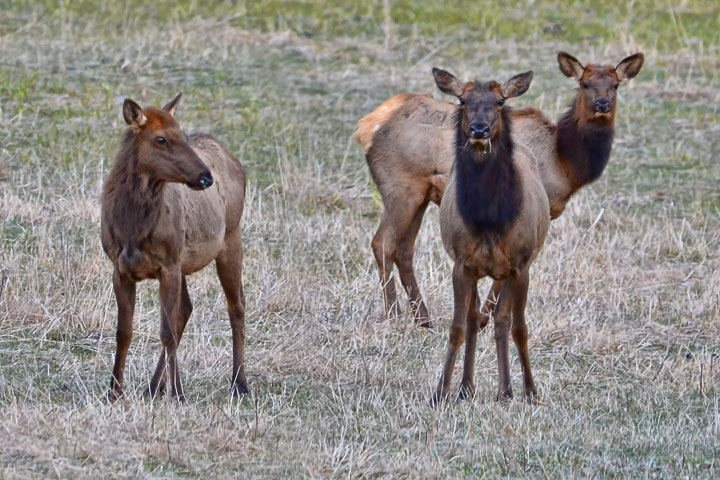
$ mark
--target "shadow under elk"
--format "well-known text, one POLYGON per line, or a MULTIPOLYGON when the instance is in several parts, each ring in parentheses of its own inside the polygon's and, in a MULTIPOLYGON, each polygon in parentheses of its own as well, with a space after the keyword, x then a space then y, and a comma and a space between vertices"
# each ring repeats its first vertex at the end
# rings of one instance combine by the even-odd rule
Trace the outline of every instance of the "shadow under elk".
POLYGON ((105 183, 102 195, 102 246, 114 265, 113 286, 118 308, 117 347, 108 397, 113 402, 123 395, 123 379, 127 353, 132 337, 137 282, 148 279, 158 279, 160 295, 162 351, 149 387, 151 397, 164 393, 169 376, 171 394, 180 401, 184 400, 177 358, 177 349, 193 308, 185 277, 202 269, 215 259, 218 276, 226 298, 233 340, 233 359, 231 394, 236 395, 248 392, 244 368, 245 332, 245 301, 242 285, 242 233, 240 224, 244 206, 246 179, 242 165, 212 135, 197 133, 187 136, 175 120, 175 111, 180 98, 179 94, 161 109, 153 108, 142 109, 136 102, 126 98, 123 107, 123 116, 130 128, 126 132, 114 166, 105 183))
MULTIPOLYGON (((455 131, 453 120, 455 104, 419 94, 400 94, 389 99, 359 121, 355 139, 362 147, 373 179, 381 196, 384 207, 379 227, 372 241, 372 247, 379 270, 387 317, 395 317, 400 313, 392 270, 397 266, 400 280, 410 299, 411 311, 418 325, 431 326, 427 309, 416 279, 413 262, 415 243, 426 209, 431 202, 440 205, 455 157, 454 149, 455 131)), ((617 99, 616 90, 621 83, 639 74, 644 60, 643 53, 637 53, 622 60, 616 67, 591 64, 585 66, 567 53, 559 52, 558 63, 563 74, 578 81, 579 88, 571 106, 556 125, 534 108, 513 110, 510 114, 514 126, 513 137, 515 142, 528 147, 537 161, 548 198, 553 220, 561 215, 567 202, 579 189, 600 177, 608 162, 612 146, 617 99)))

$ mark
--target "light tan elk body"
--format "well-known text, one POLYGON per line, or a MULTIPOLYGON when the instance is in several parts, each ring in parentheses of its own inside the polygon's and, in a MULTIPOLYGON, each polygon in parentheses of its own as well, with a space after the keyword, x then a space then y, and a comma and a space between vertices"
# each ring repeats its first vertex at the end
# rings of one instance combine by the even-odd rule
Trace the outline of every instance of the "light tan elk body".
MULTIPOLYGON (((430 326, 428 313, 415 276, 413 262, 415 241, 429 202, 440 204, 454 159, 453 146, 455 132, 451 121, 455 105, 426 95, 404 94, 392 97, 359 121, 355 139, 363 148, 372 177, 382 198, 384 209, 378 229, 372 241, 372 247, 378 265, 387 315, 396 316, 399 311, 392 272, 396 264, 401 281, 410 298, 411 309, 418 324, 430 326)), ((536 109, 528 108, 511 111, 514 141, 529 148, 539 164, 543 183, 549 200, 553 219, 561 215, 567 202, 576 191, 601 176, 609 158, 613 139, 617 85, 637 75, 643 63, 643 55, 639 53, 626 58, 615 67, 596 65, 584 66, 572 56, 562 52, 557 55, 560 68, 565 75, 578 81, 579 89, 569 109, 556 125, 536 109)))
POLYGON ((144 110, 128 98, 123 107, 124 117, 130 128, 125 135, 115 164, 105 183, 102 198, 102 246, 114 265, 113 285, 118 307, 117 348, 108 397, 112 402, 123 395, 123 377, 128 349, 132 338, 136 282, 148 279, 159 279, 162 351, 149 387, 151 396, 164 392, 168 373, 172 395, 182 401, 184 397, 177 360, 177 348, 192 310, 185 277, 202 269, 214 260, 227 303, 233 340, 232 394, 248 392, 244 369, 245 319, 245 302, 242 286, 242 242, 240 222, 243 210, 246 180, 242 165, 212 136, 204 134, 185 135, 173 116, 179 95, 162 109, 150 108, 144 110))
POLYGON ((493 291, 499 295, 494 317, 499 373, 498 399, 512 399, 509 370, 508 337, 511 324, 513 338, 517 346, 523 373, 526 396, 531 400, 536 394, 531 372, 527 339, 528 335, 524 314, 527 297, 530 267, 542 248, 550 222, 549 204, 537 163, 528 149, 513 143, 510 109, 505 104, 505 99, 522 95, 530 86, 532 71, 517 75, 504 84, 471 82, 464 84, 445 71, 433 69, 436 83, 443 92, 458 97, 461 102, 453 116, 456 130, 454 164, 440 208, 440 222, 443 245, 454 262, 453 273, 454 310, 447 353, 442 375, 431 402, 435 404, 446 398, 459 348, 466 342, 465 361, 461 389, 462 395, 474 395, 474 364, 477 334, 479 329, 477 281, 487 275, 494 279, 493 291))

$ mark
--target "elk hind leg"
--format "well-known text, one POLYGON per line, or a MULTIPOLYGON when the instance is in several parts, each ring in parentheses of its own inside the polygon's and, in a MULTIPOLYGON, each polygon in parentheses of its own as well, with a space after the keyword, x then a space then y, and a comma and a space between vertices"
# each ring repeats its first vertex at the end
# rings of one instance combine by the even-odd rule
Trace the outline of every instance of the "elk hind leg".
POLYGON ((508 279, 505 283, 500 293, 498 303, 495 308, 494 322, 495 324, 495 337, 499 376, 499 386, 497 396, 497 401, 507 401, 513 398, 509 366, 508 337, 511 320, 512 310, 512 298, 510 286, 512 279, 508 279))
POLYGON ((398 305, 394 279, 392 275, 399 244, 413 220, 415 214, 425 199, 405 193, 401 195, 383 197, 385 209, 383 213, 379 227, 372 241, 372 247, 379 271, 383 294, 386 315, 389 319, 396 317, 401 313, 398 305))
POLYGON ((421 226, 424 215, 429 202, 426 200, 416 212, 410 225, 403 236, 399 244, 396 256, 401 282, 407 293, 410 298, 410 309, 417 324, 422 327, 431 328, 431 324, 428 311, 421 294, 415 275, 413 262, 416 239, 421 226))
POLYGON ((226 238, 226 247, 216 259, 217 273, 226 298, 228 313, 232 332, 233 346, 233 364, 231 382, 231 396, 239 396, 249 393, 245 371, 245 343, 246 339, 245 324, 245 300, 242 283, 242 272, 243 254, 241 229, 239 227, 226 238))

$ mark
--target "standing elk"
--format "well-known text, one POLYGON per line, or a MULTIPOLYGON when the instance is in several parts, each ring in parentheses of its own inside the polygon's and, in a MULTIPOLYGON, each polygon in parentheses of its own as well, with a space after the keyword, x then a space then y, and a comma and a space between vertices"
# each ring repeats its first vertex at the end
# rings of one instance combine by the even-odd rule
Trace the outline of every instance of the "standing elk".
POLYGON ((124 137, 114 166, 105 183, 102 195, 102 246, 114 265, 113 286, 118 308, 117 346, 108 399, 114 401, 123 395, 122 383, 127 353, 132 338, 136 283, 148 279, 159 279, 162 351, 148 390, 152 397, 165 392, 167 372, 172 395, 180 401, 184 399, 177 359, 177 348, 192 310, 185 276, 202 269, 215 259, 218 276, 226 298, 233 340, 233 361, 231 393, 237 395, 248 392, 244 368, 245 330, 245 300, 242 287, 242 235, 240 223, 244 205, 246 178, 242 165, 212 135, 197 133, 187 136, 175 120, 175 110, 181 95, 179 94, 161 109, 151 108, 143 109, 132 100, 126 99, 123 106, 123 116, 129 128, 124 137))
POLYGON ((452 117, 456 129, 454 164, 440 208, 440 225, 443 245, 454 262, 452 281, 454 298, 454 311, 444 369, 431 403, 435 405, 446 398, 458 351, 466 340, 464 369, 461 386, 461 396, 473 396, 475 391, 474 374, 475 347, 481 319, 477 315, 477 281, 487 275, 494 279, 493 289, 499 296, 494 318, 499 374, 498 400, 505 400, 513 397, 509 373, 508 334, 512 324, 512 336, 518 350, 523 373, 526 399, 532 400, 536 397, 527 344, 528 333, 524 315, 529 283, 529 269, 543 247, 550 223, 550 206, 535 158, 528 149, 515 143, 512 136, 513 125, 510 108, 505 105, 506 99, 519 96, 528 91, 533 75, 531 71, 515 76, 502 85, 495 82, 461 82, 448 72, 433 68, 434 79, 441 91, 461 99, 452 117))
MULTIPOLYGON (((411 309, 417 324, 430 327, 429 315, 415 277, 413 261, 415 242, 427 207, 430 202, 440 204, 454 160, 453 142, 456 135, 453 120, 455 104, 433 99, 430 95, 402 94, 389 99, 359 121, 355 139, 362 146, 373 179, 382 198, 384 209, 378 229, 372 241, 372 247, 379 268, 386 313, 389 317, 397 316, 399 310, 392 271, 396 263, 401 281, 410 298, 411 309)), ((578 60, 561 51, 557 56, 560 69, 565 75, 578 81, 580 87, 569 109, 556 126, 538 110, 530 108, 515 110, 510 114, 515 126, 513 136, 516 143, 526 145, 537 160, 554 219, 561 215, 569 198, 584 186, 599 178, 608 162, 611 151, 616 107, 616 90, 620 83, 636 76, 643 64, 643 53, 637 53, 622 60, 616 67, 596 65, 583 66, 578 60)))

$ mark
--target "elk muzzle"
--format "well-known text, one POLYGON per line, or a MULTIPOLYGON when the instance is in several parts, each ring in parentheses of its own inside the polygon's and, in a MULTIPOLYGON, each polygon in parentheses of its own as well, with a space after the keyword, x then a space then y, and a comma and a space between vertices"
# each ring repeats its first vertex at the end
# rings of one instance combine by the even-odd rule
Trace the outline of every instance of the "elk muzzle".
POLYGON ((595 109, 596 113, 606 114, 610 112, 611 108, 611 103, 608 99, 604 98, 599 98, 595 103, 595 109))
POLYGON ((204 190, 208 188, 213 185, 214 181, 213 177, 210 171, 206 170, 194 181, 186 183, 188 186, 194 190, 204 190))
POLYGON ((469 134, 470 138, 478 140, 483 139, 488 139, 490 132, 490 126, 486 123, 474 123, 470 125, 469 134))

